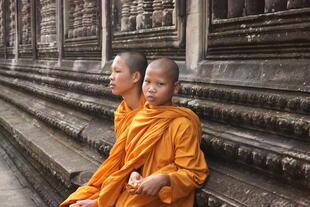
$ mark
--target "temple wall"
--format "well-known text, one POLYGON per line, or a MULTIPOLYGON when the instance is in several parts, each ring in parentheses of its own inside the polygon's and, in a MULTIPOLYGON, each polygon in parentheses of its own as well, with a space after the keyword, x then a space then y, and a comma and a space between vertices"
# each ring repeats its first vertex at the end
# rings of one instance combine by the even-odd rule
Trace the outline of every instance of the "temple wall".
MULTIPOLYGON (((67 189, 66 193, 82 184, 108 154, 114 142, 113 123, 113 112, 121 99, 112 95, 108 87, 110 66, 114 56, 120 51, 133 50, 145 53, 150 61, 160 57, 168 57, 176 61, 181 71, 180 77, 183 87, 175 99, 176 103, 191 109, 199 115, 203 128, 202 146, 212 173, 201 190, 197 191, 196 206, 309 206, 310 178, 310 55, 309 51, 310 3, 304 0, 111 0, 104 1, 94 0, 14 0, 10 1, 0 0, 0 127, 6 130, 13 138, 10 142, 35 162, 44 173, 49 173, 59 181, 58 189, 67 189), (38 139, 31 137, 29 126, 53 145, 52 140, 62 140, 59 149, 70 151, 73 161, 50 154, 61 154, 61 151, 54 152, 38 139), (80 163, 90 163, 87 167, 80 163)), ((60 200, 65 198, 38 188, 51 206, 56 205, 52 198, 60 200)))

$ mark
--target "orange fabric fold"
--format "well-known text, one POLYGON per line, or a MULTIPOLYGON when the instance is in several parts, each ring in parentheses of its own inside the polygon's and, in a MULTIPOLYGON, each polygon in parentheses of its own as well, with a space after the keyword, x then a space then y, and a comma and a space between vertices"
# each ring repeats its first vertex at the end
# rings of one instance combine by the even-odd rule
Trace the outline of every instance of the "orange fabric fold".
POLYGON ((139 105, 136 109, 132 110, 128 107, 125 101, 122 101, 114 113, 114 129, 116 136, 116 142, 112 148, 109 157, 102 163, 86 185, 80 187, 68 197, 65 201, 60 204, 60 207, 66 207, 75 202, 79 200, 94 199, 98 199, 101 186, 104 180, 115 171, 119 170, 123 162, 125 155, 125 144, 129 127, 136 113, 142 109, 146 100, 142 94, 139 101, 139 105))
POLYGON ((208 171, 204 156, 200 149, 201 129, 199 119, 195 113, 188 109, 176 106, 152 106, 146 103, 144 109, 138 112, 132 121, 130 127, 124 127, 124 133, 116 131, 117 136, 117 141, 111 151, 109 158, 102 164, 86 186, 82 186, 65 201, 61 206, 64 207, 77 200, 86 199, 93 193, 98 207, 133 207, 146 206, 150 207, 161 206, 192 206, 194 198, 194 189, 200 186, 206 178, 208 171), (166 186, 155 196, 130 195, 126 190, 127 181, 129 176, 132 171, 142 167, 142 176, 146 177, 152 174, 161 173, 169 174, 171 186, 166 186))

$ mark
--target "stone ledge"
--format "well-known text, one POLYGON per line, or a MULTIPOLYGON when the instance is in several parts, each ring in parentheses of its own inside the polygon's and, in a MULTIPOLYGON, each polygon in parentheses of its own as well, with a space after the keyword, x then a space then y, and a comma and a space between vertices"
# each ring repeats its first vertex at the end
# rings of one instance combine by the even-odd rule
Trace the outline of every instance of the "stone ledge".
POLYGON ((53 134, 48 132, 41 123, 30 118, 26 118, 27 114, 24 113, 0 100, 1 104, 0 117, 0 124, 14 137, 14 141, 30 155, 35 160, 47 169, 51 173, 64 183, 69 189, 72 184, 71 182, 74 176, 78 176, 80 172, 87 171, 95 171, 100 163, 101 162, 84 154, 79 149, 75 149, 70 145, 64 145, 65 140, 59 141, 53 134))
POLYGON ((286 139, 286 138, 259 132, 254 133, 253 131, 236 129, 236 128, 209 122, 203 122, 203 138, 206 150, 207 157, 220 157, 226 160, 244 164, 252 168, 256 168, 264 173, 268 173, 284 180, 288 183, 310 189, 310 185, 308 181, 310 177, 310 146, 299 142, 295 140, 286 139))

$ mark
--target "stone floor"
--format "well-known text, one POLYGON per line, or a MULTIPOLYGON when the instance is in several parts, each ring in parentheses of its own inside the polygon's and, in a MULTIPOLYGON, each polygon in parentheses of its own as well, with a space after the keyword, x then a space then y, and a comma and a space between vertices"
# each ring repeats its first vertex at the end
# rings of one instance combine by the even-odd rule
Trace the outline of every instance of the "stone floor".
MULTIPOLYGON (((12 161, 8 157, 2 148, 0 146, 0 206, 5 207, 45 207, 47 206, 40 198, 32 189, 24 178, 14 165, 12 161)), ((0 139, 2 138, 0 134, 0 139)))

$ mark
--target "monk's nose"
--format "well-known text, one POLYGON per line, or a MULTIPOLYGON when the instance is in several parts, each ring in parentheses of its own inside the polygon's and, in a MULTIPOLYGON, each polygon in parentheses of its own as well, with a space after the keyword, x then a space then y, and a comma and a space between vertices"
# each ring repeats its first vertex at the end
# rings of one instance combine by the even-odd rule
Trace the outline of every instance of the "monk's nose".
POLYGON ((110 80, 114 79, 113 74, 112 72, 110 76, 109 75, 109 80, 110 80))
POLYGON ((150 86, 148 91, 151 93, 157 92, 156 91, 156 90, 154 86, 150 86))

